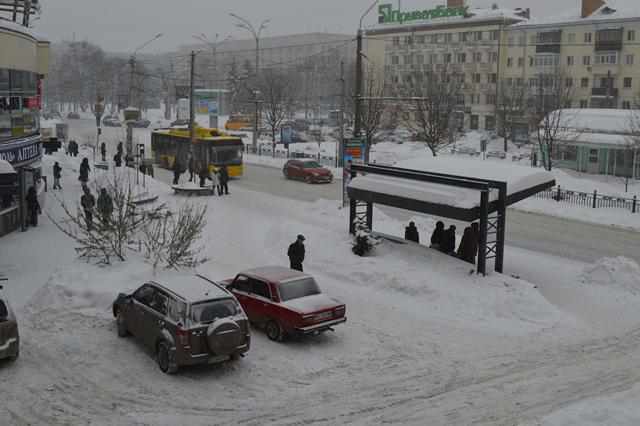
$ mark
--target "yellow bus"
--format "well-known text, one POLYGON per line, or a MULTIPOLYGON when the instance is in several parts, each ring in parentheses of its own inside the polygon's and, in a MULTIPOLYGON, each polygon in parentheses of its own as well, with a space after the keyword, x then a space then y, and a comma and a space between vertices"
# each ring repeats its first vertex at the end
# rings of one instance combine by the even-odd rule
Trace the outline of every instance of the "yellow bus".
POLYGON ((241 138, 228 135, 216 129, 196 127, 194 131, 195 139, 193 147, 190 142, 189 129, 181 128, 158 129, 152 132, 151 145, 154 163, 163 168, 172 169, 177 159, 186 170, 190 151, 192 152, 197 163, 208 162, 211 173, 226 164, 230 177, 239 177, 243 175, 243 155, 244 145, 241 138))
POLYGON ((253 120, 253 116, 248 114, 232 114, 229 118, 225 125, 225 129, 228 130, 238 131, 241 130, 252 130, 254 126, 253 120))

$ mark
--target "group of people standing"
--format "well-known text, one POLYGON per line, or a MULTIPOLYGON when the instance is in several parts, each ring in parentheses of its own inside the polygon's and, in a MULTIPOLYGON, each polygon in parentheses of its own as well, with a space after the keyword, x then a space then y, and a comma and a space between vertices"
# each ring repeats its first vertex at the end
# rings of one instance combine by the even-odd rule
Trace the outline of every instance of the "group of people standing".
MULTIPOLYGON (((194 156, 190 156, 188 162, 189 182, 196 182, 199 178, 199 187, 206 187, 206 181, 210 180, 214 189, 214 193, 217 190, 218 195, 229 195, 228 183, 229 181, 229 174, 227 166, 223 165, 212 173, 211 173, 208 165, 196 161, 194 156)), ((178 185, 181 175, 185 170, 177 159, 173 166, 174 177, 173 181, 173 185, 178 185)))
MULTIPOLYGON (((474 264, 478 252, 480 231, 478 223, 474 222, 464 230, 461 242, 456 251, 456 225, 451 225, 445 230, 445 225, 442 221, 438 221, 430 239, 430 247, 438 250, 444 253, 455 256, 467 262, 474 264)), ((414 242, 419 243, 419 232, 413 221, 405 229, 405 239, 414 242)))

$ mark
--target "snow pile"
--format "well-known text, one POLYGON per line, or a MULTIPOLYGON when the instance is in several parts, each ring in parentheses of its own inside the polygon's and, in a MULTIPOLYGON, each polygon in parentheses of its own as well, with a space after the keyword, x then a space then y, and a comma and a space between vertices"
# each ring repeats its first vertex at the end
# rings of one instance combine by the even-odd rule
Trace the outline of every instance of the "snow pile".
POLYGON ((640 265, 633 260, 623 257, 617 257, 615 258, 605 258, 598 261, 593 265, 587 267, 581 277, 581 282, 586 285, 598 285, 628 292, 636 296, 640 295, 640 265))

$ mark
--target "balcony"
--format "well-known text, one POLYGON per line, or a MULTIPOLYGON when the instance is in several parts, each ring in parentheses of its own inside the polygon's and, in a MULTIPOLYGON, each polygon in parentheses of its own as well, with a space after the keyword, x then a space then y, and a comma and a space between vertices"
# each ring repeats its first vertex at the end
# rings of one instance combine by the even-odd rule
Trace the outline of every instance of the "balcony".
POLYGON ((618 51, 622 50, 623 42, 623 27, 618 29, 610 29, 600 30, 596 32, 595 51, 618 51))
POLYGON ((562 30, 551 31, 541 32, 537 34, 536 45, 536 53, 552 53, 559 54, 560 52, 562 37, 562 30))
POLYGON ((617 98, 619 93, 619 92, 618 88, 609 88, 611 89, 604 87, 596 87, 592 88, 592 96, 595 97, 606 97, 608 96, 613 98, 617 98))

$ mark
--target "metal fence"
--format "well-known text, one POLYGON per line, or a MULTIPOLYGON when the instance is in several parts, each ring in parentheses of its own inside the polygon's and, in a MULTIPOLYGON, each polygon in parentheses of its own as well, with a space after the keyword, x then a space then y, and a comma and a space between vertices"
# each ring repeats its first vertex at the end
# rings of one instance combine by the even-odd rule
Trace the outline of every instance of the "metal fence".
POLYGON ((547 190, 534 195, 536 198, 553 200, 559 202, 589 208, 612 208, 629 210, 633 213, 638 212, 640 208, 637 197, 629 198, 599 194, 596 189, 592 193, 564 189, 558 186, 547 190))

